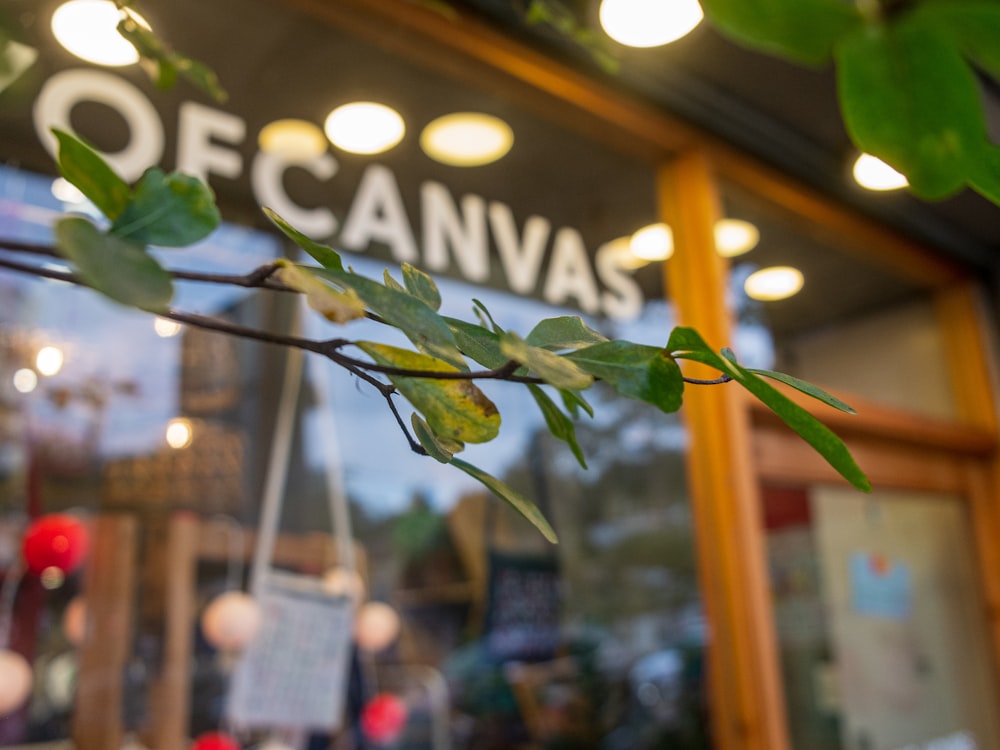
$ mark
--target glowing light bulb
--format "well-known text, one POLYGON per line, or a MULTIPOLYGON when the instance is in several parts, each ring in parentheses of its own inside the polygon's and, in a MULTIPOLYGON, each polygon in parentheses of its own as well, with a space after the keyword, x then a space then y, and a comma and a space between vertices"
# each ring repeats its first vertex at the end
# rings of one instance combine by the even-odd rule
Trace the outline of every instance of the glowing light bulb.
MULTIPOLYGON (((124 16, 112 0, 70 0, 57 8, 51 19, 51 28, 57 40, 69 52, 86 61, 112 67, 120 67, 138 62, 139 56, 135 48, 118 33, 117 26, 124 16)), ((130 10, 129 14, 134 21, 149 30, 149 24, 140 15, 130 10)))
POLYGON ((33 681, 33 673, 30 665, 25 658, 18 653, 7 649, 0 649, 0 716, 4 716, 14 711, 24 704, 31 692, 33 681))
POLYGON ((201 619, 201 624, 206 640, 221 651, 234 652, 243 650, 252 640, 259 630, 261 622, 260 608, 255 599, 242 591, 228 591, 214 598, 206 608, 201 619))
POLYGON ((19 393, 25 394, 33 392, 38 384, 38 377, 34 370, 27 368, 23 368, 16 370, 12 378, 14 387, 19 393))
POLYGON ((401 141, 405 133, 405 124, 399 113, 387 106, 373 102, 355 102, 337 107, 327 117, 324 124, 324 130, 331 143, 346 152, 369 155, 387 151, 401 141))
POLYGON ((482 113, 468 112, 457 112, 437 118, 425 127, 421 134, 420 144, 425 153, 434 160, 453 166, 480 166, 496 161, 506 155, 513 145, 514 137, 513 131, 507 123, 496 117, 482 113))
POLYGON ((853 175, 858 184, 867 189, 875 191, 885 191, 899 189, 905 187, 909 184, 906 177, 880 159, 870 154, 861 154, 855 162, 853 169, 853 175))
POLYGON ((175 418, 169 422, 166 431, 166 439, 167 443, 171 448, 179 450, 188 447, 191 443, 193 439, 193 427, 189 420, 181 418, 175 418))
POLYGON ((633 255, 647 261, 659 261, 668 259, 674 252, 672 231, 666 224, 657 223, 649 225, 638 230, 633 234, 630 240, 630 250, 633 255))
POLYGON ((281 119, 270 123, 261 130, 258 136, 258 143, 262 151, 279 155, 293 162, 305 161, 323 154, 327 148, 327 141, 322 130, 314 123, 298 119, 281 119))
POLYGON ((735 257, 750 251, 758 244, 760 237, 759 230, 751 223, 743 220, 733 219, 722 219, 715 224, 714 231, 715 241, 718 254, 724 257, 735 257))
POLYGON ((774 301, 784 299, 792 296, 800 291, 804 283, 803 275, 798 269, 788 266, 776 266, 762 269, 751 274, 744 283, 744 290, 750 298, 763 301, 774 301))
POLYGON ((36 354, 36 367, 39 373, 45 376, 52 376, 58 373, 62 368, 64 361, 64 357, 63 353, 58 347, 52 346, 45 346, 36 354))
POLYGON ((175 321, 165 318, 157 316, 154 320, 154 330, 158 336, 165 338, 172 337, 178 334, 182 328, 181 324, 175 321))
POLYGON ((659 46, 672 42, 686 35, 700 23, 704 15, 698 0, 603 0, 599 12, 599 19, 602 27, 611 38, 627 46, 643 48, 659 46))

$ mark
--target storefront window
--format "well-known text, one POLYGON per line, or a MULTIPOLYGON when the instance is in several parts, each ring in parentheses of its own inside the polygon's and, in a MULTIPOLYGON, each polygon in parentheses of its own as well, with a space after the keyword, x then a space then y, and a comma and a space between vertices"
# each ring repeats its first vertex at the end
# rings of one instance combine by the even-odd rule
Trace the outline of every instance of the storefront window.
POLYGON ((870 497, 834 487, 816 486, 808 488, 766 488, 763 494, 769 562, 792 745, 797 750, 825 750, 829 748, 989 748, 1000 742, 995 710, 997 688, 992 670, 984 607, 971 547, 972 532, 962 498, 929 492, 880 491, 870 497))
MULTIPOLYGON (((36 679, 31 699, 0 718, 0 747, 72 740, 80 750, 103 750, 120 741, 179 750, 204 732, 227 730, 251 747, 277 737, 294 747, 504 748, 516 747, 707 748, 706 630, 698 592, 684 462, 687 440, 679 420, 594 389, 596 416, 576 428, 590 468, 582 470, 565 444, 551 437, 535 404, 504 385, 489 390, 505 417, 500 439, 469 453, 470 460, 537 500, 561 538, 555 547, 466 475, 411 453, 384 401, 344 372, 307 361, 291 403, 285 397, 286 352, 191 328, 178 328, 61 283, 3 273, 0 315, 2 564, 10 592, 9 645, 30 659, 36 679), (261 611, 299 617, 265 645, 280 696, 223 647, 205 613, 220 594, 252 586, 262 542, 273 532, 267 575, 291 583, 261 611), (93 541, 88 562, 50 590, 32 573, 16 579, 20 540, 29 521, 63 510, 85 520, 93 541), (342 498, 362 593, 327 579, 346 562, 333 496, 342 498), (351 634, 354 612, 339 606, 355 591, 355 606, 400 626, 373 644, 374 624, 351 634), (328 725, 295 720, 313 711, 316 684, 338 693, 328 725), (32 359, 43 346, 59 347, 64 365, 50 376, 32 359), (82 637, 65 619, 78 595, 88 603, 82 637), (275 719, 246 714, 261 694, 274 700, 275 719), (387 735, 383 719, 402 705, 406 720, 387 735), (270 519, 266 502, 277 480, 278 514, 270 519), (277 469, 275 445, 287 439, 287 464, 277 469), (348 647, 338 663, 337 637, 348 647)), ((52 195, 52 166, 43 152, 45 116, 65 116, 82 135, 112 153, 131 143, 161 143, 160 163, 206 175, 229 222, 198 249, 162 252, 168 266, 240 274, 289 252, 255 207, 270 204, 298 227, 342 250, 347 264, 376 278, 408 261, 438 276, 448 314, 472 320, 472 299, 481 300, 500 325, 525 333, 542 317, 577 313, 605 335, 662 345, 674 321, 658 262, 634 263, 621 254, 622 238, 657 221, 655 169, 553 123, 544 108, 533 110, 425 70, 274 2, 246 1, 228 22, 225 59, 217 60, 218 27, 196 23, 209 6, 183 0, 156 18, 178 48, 217 66, 232 99, 222 106, 184 89, 157 93, 138 70, 100 70, 58 53, 44 56, 12 100, 0 182, 0 239, 49 243, 51 223, 62 210, 89 211, 52 195), (293 116, 320 128, 334 106, 362 99, 390 104, 406 123, 402 141, 384 153, 361 155, 330 146, 308 157, 272 150, 259 135, 273 122, 293 116), (499 117, 514 133, 513 147, 497 161, 475 167, 441 163, 421 145, 424 126, 444 115, 468 111, 499 117)), ((202 284, 181 284, 176 308, 286 332, 295 313, 287 296, 202 284)), ((301 322, 310 337, 386 338, 372 322, 338 330, 308 314, 301 322)), ((54 51, 44 23, 30 26, 42 51, 54 51)))
POLYGON ((835 390, 886 405, 945 420, 957 416, 943 334, 936 317, 929 283, 880 261, 877 251, 852 246, 840 240, 836 232, 816 226, 734 185, 724 186, 726 216, 750 222, 756 230, 756 244, 731 259, 730 297, 738 322, 738 345, 763 364, 835 390), (777 298, 767 298, 771 290, 747 291, 762 272, 777 268, 798 270, 801 286, 776 293, 777 298))

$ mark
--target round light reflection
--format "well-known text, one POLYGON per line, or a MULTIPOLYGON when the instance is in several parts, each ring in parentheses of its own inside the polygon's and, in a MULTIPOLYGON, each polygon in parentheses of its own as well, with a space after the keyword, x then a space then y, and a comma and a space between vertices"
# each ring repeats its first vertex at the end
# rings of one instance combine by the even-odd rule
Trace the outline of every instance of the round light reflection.
POLYGON ((64 356, 61 350, 54 346, 45 346, 36 354, 36 367, 38 372, 45 376, 52 376, 58 373, 62 368, 64 361, 64 356))
POLYGON ((668 259, 674 252, 672 231, 666 224, 657 223, 649 225, 638 230, 633 234, 630 240, 630 251, 636 257, 648 261, 659 261, 668 259))
POLYGON ((174 449, 182 449, 187 447, 191 444, 193 437, 193 429, 190 421, 182 418, 177 418, 169 421, 166 431, 166 440, 169 446, 174 449))
POLYGON ((154 320, 154 330, 157 335, 163 338, 167 338, 175 336, 181 331, 182 327, 180 323, 169 319, 157 316, 154 320))
POLYGON ((258 136, 258 143, 261 150, 267 153, 278 155, 295 162, 307 160, 319 156, 327 150, 327 141, 322 130, 312 122, 299 119, 280 119, 272 122, 262 128, 258 136))
POLYGON ((387 151, 401 141, 405 132, 405 124, 399 113, 387 106, 373 102, 354 102, 337 107, 327 117, 324 124, 324 132, 333 144, 344 151, 359 154, 374 154, 387 151))
POLYGON ((512 148, 514 137, 513 131, 507 123, 496 117, 482 113, 468 112, 457 112, 437 118, 426 126, 421 134, 420 144, 425 153, 434 160, 452 166, 479 166, 499 160, 512 148))
POLYGON ((735 257, 750 251, 759 243, 760 233, 756 226, 747 221, 735 219, 722 219, 715 224, 714 235, 718 254, 724 257, 735 257))
POLYGON ((804 277, 798 269, 788 266, 775 266, 756 271, 747 278, 744 284, 744 290, 750 298, 763 301, 774 301, 788 298, 799 292, 804 284, 804 277))
POLYGON ((880 159, 864 152, 856 160, 853 169, 853 175, 858 184, 867 189, 875 191, 885 191, 898 189, 908 186, 908 181, 906 177, 880 159))
POLYGON ((659 46, 672 42, 686 35, 698 25, 704 16, 698 0, 673 0, 658 2, 651 0, 603 0, 599 12, 600 25, 612 39, 627 46, 643 48, 659 46))
MULTIPOLYGON (((67 51, 84 60, 101 65, 117 67, 138 63, 139 56, 135 48, 118 33, 117 27, 122 18, 122 14, 111 0, 70 0, 57 8, 51 19, 51 28, 57 40, 67 51)), ((149 25, 140 15, 130 10, 129 14, 138 23, 148 29, 149 25)))
POLYGON ((14 388, 20 393, 25 394, 33 392, 38 384, 38 377, 34 370, 27 368, 22 368, 15 371, 13 378, 13 382, 14 388))

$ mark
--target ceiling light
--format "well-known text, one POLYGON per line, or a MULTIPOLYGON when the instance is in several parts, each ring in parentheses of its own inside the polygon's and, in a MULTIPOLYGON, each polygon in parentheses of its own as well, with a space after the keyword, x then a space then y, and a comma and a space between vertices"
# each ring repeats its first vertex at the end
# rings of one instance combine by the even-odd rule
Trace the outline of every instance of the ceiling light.
POLYGON ((630 238, 630 250, 633 255, 647 261, 659 261, 668 259, 673 253, 673 243, 672 232, 666 224, 656 223, 637 230, 630 238))
POLYGON ((703 12, 697 0, 603 0, 599 12, 600 25, 611 38, 626 46, 647 48, 664 45, 683 37, 697 26, 703 17, 703 12))
POLYGON ((602 246, 601 251, 608 253, 614 258, 614 263, 616 267, 627 270, 635 270, 648 265, 650 261, 644 258, 640 258, 633 254, 631 247, 631 237, 627 236, 623 236, 612 240, 602 246))
POLYGON ((501 119, 487 114, 470 112, 457 112, 437 118, 425 127, 420 138, 420 146, 428 156, 437 161, 454 166, 479 166, 493 162, 503 157, 513 145, 514 135, 509 125, 501 119))
POLYGON ((299 119, 281 119, 270 123, 261 130, 258 136, 258 143, 261 150, 267 153, 278 155, 294 162, 304 161, 319 156, 327 150, 327 142, 323 132, 318 126, 311 122, 299 119))
POLYGON ((784 299, 792 296, 802 289, 804 279, 802 274, 798 269, 788 266, 778 266, 761 269, 748 276, 744 284, 744 290, 750 298, 763 301, 774 301, 784 299))
POLYGON ((744 254, 752 249, 758 244, 760 237, 759 231, 756 226, 747 221, 735 219, 722 219, 715 224, 714 231, 716 248, 719 255, 729 258, 744 254))
POLYGON ((401 116, 394 110, 384 105, 372 102, 354 102, 337 107, 325 119, 324 130, 330 141, 339 148, 350 153, 365 154, 374 154, 386 151, 399 143, 405 132, 405 125, 401 116))
POLYGON ((880 159, 864 152, 856 160, 853 169, 853 175, 858 184, 867 189, 877 191, 883 191, 899 189, 908 186, 908 181, 906 177, 880 159))
MULTIPOLYGON (((118 33, 117 28, 123 16, 112 0, 70 0, 57 8, 51 19, 51 28, 57 40, 69 52, 86 61, 102 65, 115 67, 128 65, 138 62, 139 56, 134 46, 118 33)), ((129 9, 128 14, 139 24, 149 29, 149 24, 138 14, 129 9)))

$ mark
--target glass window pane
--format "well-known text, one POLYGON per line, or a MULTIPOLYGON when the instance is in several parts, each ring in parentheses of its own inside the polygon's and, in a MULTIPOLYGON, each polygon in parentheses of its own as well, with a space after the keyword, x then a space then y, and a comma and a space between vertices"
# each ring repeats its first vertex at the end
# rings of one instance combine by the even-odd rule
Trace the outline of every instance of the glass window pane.
MULTIPOLYGON (((310 364, 293 403, 288 473, 281 486, 272 579, 303 586, 278 603, 301 631, 271 646, 289 702, 315 677, 324 642, 295 597, 324 608, 343 585, 325 577, 344 562, 332 537, 330 497, 338 485, 348 505, 365 601, 389 604, 402 622, 376 649, 371 625, 355 633, 342 694, 343 722, 334 739, 347 743, 388 739, 370 725, 371 700, 380 692, 399 697, 408 711, 397 747, 509 748, 513 747, 706 748, 708 705, 703 673, 706 632, 698 591, 684 461, 687 437, 677 418, 624 400, 599 387, 587 393, 597 417, 579 419, 576 432, 590 468, 584 472, 567 445, 548 434, 540 408, 520 387, 484 386, 504 414, 500 439, 462 455, 537 501, 561 537, 555 547, 466 474, 413 453, 381 396, 344 370, 310 364)), ((232 98, 216 105, 184 86, 164 94, 135 72, 85 68, 62 55, 29 80, 0 127, 0 239, 48 244, 52 223, 63 210, 95 211, 52 194, 52 168, 32 119, 32 104, 54 82, 81 75, 70 93, 73 127, 109 152, 161 128, 164 166, 206 174, 229 222, 198 249, 155 252, 171 267, 207 273, 244 273, 293 251, 263 218, 256 203, 270 204, 297 226, 342 251, 346 264, 377 279, 408 261, 440 278, 445 314, 475 321, 472 299, 481 300, 499 324, 525 335, 542 316, 581 315, 603 335, 662 346, 674 321, 659 262, 633 262, 619 241, 657 220, 654 168, 580 134, 531 97, 510 100, 467 78, 438 75, 275 2, 247 0, 228 29, 225 59, 218 59, 219 25, 200 23, 212 4, 178 0, 158 19, 177 48, 218 67, 232 98), (268 152, 257 140, 266 125, 291 116, 320 128, 332 107, 358 98, 391 104, 407 123, 403 140, 384 154, 360 155, 323 143, 323 154, 300 158, 268 152), (436 117, 466 110, 499 117, 514 130, 514 146, 497 161, 472 168, 443 164, 422 150, 420 132, 436 117), (153 109, 141 128, 97 93, 122 87, 153 109)), ((285 726, 231 726, 224 717, 241 670, 210 615, 221 595, 247 587, 265 516, 262 512, 282 403, 284 351, 189 327, 179 329, 63 284, 4 272, 0 277, 0 492, 0 564, 10 577, 27 516, 66 510, 96 521, 112 516, 136 531, 100 564, 134 583, 112 608, 129 623, 114 649, 71 637, 61 621, 76 596, 91 595, 91 615, 111 612, 80 570, 49 591, 34 577, 17 584, 12 642, 35 666, 39 686, 28 707, 0 719, 0 747, 116 731, 156 748, 226 727, 254 746, 285 726), (60 372, 43 376, 31 358, 45 344, 59 345, 65 357, 60 372), (75 709, 110 684, 119 695, 85 716, 75 709)), ((179 284, 175 307, 253 327, 287 332, 292 308, 288 295, 188 282, 179 284)), ((368 320, 341 329, 310 315, 304 323, 306 335, 409 343, 368 320)), ((315 729, 282 735, 297 747, 328 747, 331 733, 315 729)))
POLYGON ((795 749, 925 747, 988 748, 1000 741, 1000 728, 994 708, 998 696, 990 644, 966 508, 961 498, 925 492, 879 491, 870 496, 832 487, 817 486, 807 489, 765 488, 764 507, 775 614, 788 706, 789 727, 795 749))
POLYGON ((957 414, 949 372, 943 333, 937 321, 929 284, 919 282, 877 260, 877 251, 847 245, 835 233, 813 225, 739 187, 727 184, 723 187, 726 217, 750 222, 759 234, 757 243, 748 251, 731 259, 730 293, 737 319, 737 341, 744 356, 826 387, 854 394, 878 403, 938 418, 954 418, 957 414), (792 267, 802 273, 801 289, 784 298, 768 299, 753 296, 746 285, 752 276, 777 267, 792 267))

